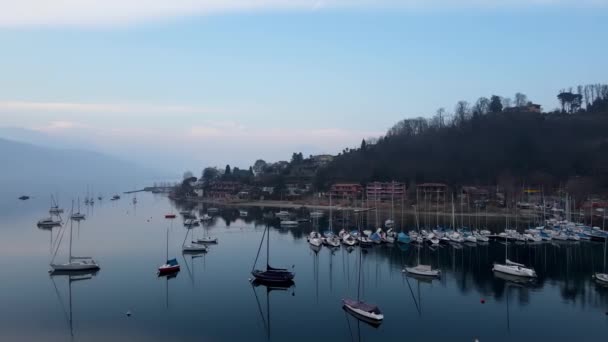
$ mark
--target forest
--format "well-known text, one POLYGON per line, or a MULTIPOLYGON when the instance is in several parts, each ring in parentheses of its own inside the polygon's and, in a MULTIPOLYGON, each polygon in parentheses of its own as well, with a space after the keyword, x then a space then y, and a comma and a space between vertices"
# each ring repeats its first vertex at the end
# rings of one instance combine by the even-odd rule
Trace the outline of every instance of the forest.
POLYGON ((363 140, 360 147, 344 150, 326 167, 318 172, 315 181, 315 186, 323 190, 333 183, 350 181, 364 184, 370 181, 402 181, 408 184, 427 182, 442 182, 451 185, 486 185, 521 186, 526 184, 551 188, 561 187, 573 182, 585 183, 589 191, 606 191, 608 187, 608 85, 594 84, 561 90, 556 96, 562 107, 549 112, 543 112, 523 94, 517 93, 514 100, 494 95, 489 98, 482 97, 472 105, 464 101, 457 102, 452 114, 441 108, 430 119, 422 117, 402 120, 389 129, 385 136, 375 139, 363 140))

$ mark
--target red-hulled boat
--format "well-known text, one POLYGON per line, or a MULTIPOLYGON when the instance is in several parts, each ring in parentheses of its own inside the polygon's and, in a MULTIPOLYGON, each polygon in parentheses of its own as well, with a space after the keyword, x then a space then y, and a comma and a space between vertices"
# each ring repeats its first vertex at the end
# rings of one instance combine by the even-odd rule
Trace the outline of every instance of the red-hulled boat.
POLYGON ((167 219, 175 219, 176 217, 176 215, 174 214, 166 214, 165 217, 167 219))

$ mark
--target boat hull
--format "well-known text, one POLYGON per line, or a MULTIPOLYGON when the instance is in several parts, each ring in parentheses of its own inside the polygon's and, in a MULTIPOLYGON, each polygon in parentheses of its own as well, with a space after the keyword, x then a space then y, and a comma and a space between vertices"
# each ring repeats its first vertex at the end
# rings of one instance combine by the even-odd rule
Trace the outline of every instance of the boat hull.
POLYGON ((499 272, 514 276, 523 277, 534 278, 537 276, 535 271, 529 268, 515 265, 509 265, 495 264, 492 270, 495 272, 499 272))
POLYGON ((295 273, 284 270, 279 271, 271 270, 264 271, 260 270, 255 270, 251 272, 251 273, 255 280, 261 283, 270 284, 287 284, 293 282, 294 276, 295 278, 295 273))
POLYGON ((378 313, 370 312, 366 310, 359 308, 356 301, 345 299, 343 299, 343 309, 348 312, 356 318, 360 320, 375 326, 379 326, 382 323, 384 316, 382 313, 378 313))
POLYGON ((65 272, 75 271, 94 270, 99 270, 100 268, 98 264, 94 262, 75 262, 77 263, 71 262, 73 263, 59 264, 51 264, 52 272, 58 271, 65 272))

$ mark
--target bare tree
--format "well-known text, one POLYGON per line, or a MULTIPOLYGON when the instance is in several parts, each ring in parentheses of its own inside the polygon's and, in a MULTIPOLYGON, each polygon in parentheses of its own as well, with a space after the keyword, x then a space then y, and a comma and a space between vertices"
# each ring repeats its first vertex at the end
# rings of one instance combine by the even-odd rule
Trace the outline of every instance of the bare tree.
POLYGON ((502 102, 503 108, 508 108, 512 106, 512 99, 507 97, 503 98, 502 97, 502 102))
POLYGON ((437 122, 440 128, 444 126, 446 110, 442 107, 436 111, 437 122))
POLYGON ((489 113, 490 101, 488 98, 484 97, 480 97, 476 102, 474 106, 473 105, 472 113, 475 115, 483 115, 489 113))
POLYGON ((521 107, 526 105, 528 101, 526 94, 520 93, 519 92, 515 94, 515 106, 517 107, 521 107))
POLYGON ((456 104, 455 109, 455 120, 456 118, 458 124, 463 124, 468 118, 469 113, 470 111, 470 107, 468 102, 466 101, 460 101, 456 104))

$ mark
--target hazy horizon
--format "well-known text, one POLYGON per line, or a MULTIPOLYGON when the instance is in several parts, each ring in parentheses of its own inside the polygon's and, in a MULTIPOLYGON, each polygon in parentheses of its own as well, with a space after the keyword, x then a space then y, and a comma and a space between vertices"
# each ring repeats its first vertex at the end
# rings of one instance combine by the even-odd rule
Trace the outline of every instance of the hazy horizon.
POLYGON ((413 1, 251 1, 211 1, 195 0, 179 4, 159 0, 145 5, 131 1, 107 1, 83 6, 70 2, 49 6, 30 0, 13 4, 5 3, 0 19, 0 42, 3 46, 0 86, 0 127, 15 136, 69 148, 92 150, 167 171, 192 170, 196 175, 204 166, 249 166, 259 157, 268 161, 288 160, 292 152, 336 154, 346 147, 357 147, 363 138, 378 137, 400 119, 432 115, 440 106, 451 112, 459 99, 474 103, 479 96, 499 95, 512 98, 519 91, 548 111, 558 106, 557 91, 580 84, 606 82, 608 71, 602 67, 608 47, 603 43, 608 26, 608 1, 413 1))

